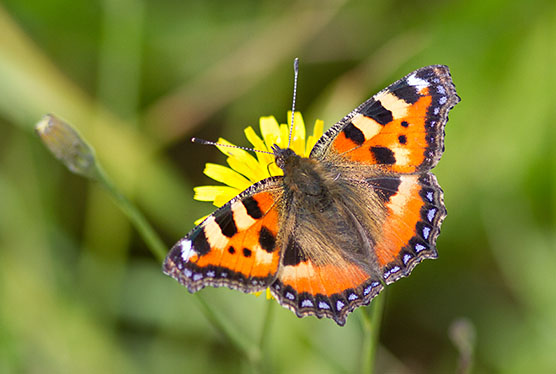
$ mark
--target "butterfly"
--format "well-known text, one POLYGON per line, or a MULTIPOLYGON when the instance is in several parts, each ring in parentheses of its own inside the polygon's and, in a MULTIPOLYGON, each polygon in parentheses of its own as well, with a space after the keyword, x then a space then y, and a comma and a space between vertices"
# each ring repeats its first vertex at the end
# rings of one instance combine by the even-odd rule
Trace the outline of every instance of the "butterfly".
POLYGON ((269 289, 275 299, 299 317, 311 315, 331 318, 340 326, 344 325, 348 314, 358 307, 369 303, 387 285, 409 275, 415 266, 423 260, 437 258, 436 241, 446 214, 442 190, 430 170, 437 165, 444 150, 444 131, 450 109, 460 101, 447 66, 431 65, 414 71, 367 100, 330 128, 317 142, 306 159, 288 148, 272 147, 276 163, 283 171, 283 176, 274 176, 255 183, 212 214, 174 245, 164 262, 163 271, 194 292, 208 286, 227 287, 249 293, 269 289))

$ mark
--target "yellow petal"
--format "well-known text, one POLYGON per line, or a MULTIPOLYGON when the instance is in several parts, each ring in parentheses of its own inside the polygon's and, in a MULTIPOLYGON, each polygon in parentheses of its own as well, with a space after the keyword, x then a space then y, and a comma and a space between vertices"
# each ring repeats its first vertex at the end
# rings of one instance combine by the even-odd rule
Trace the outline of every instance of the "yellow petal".
POLYGON ((314 125, 313 134, 308 137, 306 150, 305 157, 308 157, 312 149, 315 145, 320 137, 322 136, 323 132, 323 128, 324 122, 321 120, 316 120, 314 125))
POLYGON ((317 119, 315 122, 314 128, 313 131, 313 136, 318 139, 319 138, 323 135, 323 130, 324 122, 321 120, 317 119))
POLYGON ((200 218, 195 221, 194 222, 195 225, 198 225, 204 221, 209 215, 205 215, 207 216, 204 216, 200 218))
MULTIPOLYGON (((270 292, 270 288, 266 288, 264 292, 267 300, 275 299, 274 298, 270 292)), ((252 292, 252 294, 258 297, 263 293, 263 291, 259 291, 255 292, 252 292)))
POLYGON ((266 146, 264 142, 256 133, 254 129, 250 126, 246 127, 248 128, 245 128, 244 133, 249 142, 254 146, 254 149, 265 151, 270 151, 266 146))
MULTIPOLYGON (((256 150, 269 151, 271 150, 267 147, 263 140, 256 134, 253 128, 249 126, 245 130, 245 134, 248 140, 252 143, 256 150)), ((268 165, 274 162, 274 158, 272 155, 258 152, 256 153, 259 163, 258 167, 266 177, 270 176, 267 166, 268 165)))
POLYGON ((231 190, 224 191, 219 195, 216 197, 213 203, 215 206, 220 207, 222 206, 238 195, 241 191, 240 192, 234 191, 230 189, 231 190))
POLYGON ((194 199, 200 201, 213 201, 219 196, 223 194, 229 195, 230 194, 236 195, 241 192, 237 188, 226 186, 212 186, 200 186, 194 187, 194 199))
POLYGON ((247 157, 251 155, 246 151, 240 148, 233 148, 238 146, 230 142, 223 138, 219 138, 217 142, 218 143, 228 145, 232 147, 215 146, 221 151, 221 152, 230 157, 240 157, 238 158, 247 157))
POLYGON ((279 124, 274 116, 269 116, 265 117, 261 117, 259 123, 262 136, 267 147, 270 151, 272 145, 277 144, 277 139, 280 135, 279 124))
POLYGON ((279 128, 279 137, 277 140, 277 144, 282 148, 287 148, 288 144, 289 132, 289 126, 285 124, 281 124, 279 128))
POLYGON ((259 164, 255 158, 249 155, 250 159, 244 158, 229 157, 227 160, 228 165, 234 170, 244 175, 252 183, 257 182, 267 177, 267 173, 265 169, 261 168, 259 164))
POLYGON ((266 299, 269 300, 274 299, 274 298, 271 293, 270 288, 267 288, 266 291, 266 299))
MULTIPOLYGON (((305 139, 306 135, 306 129, 303 118, 302 114, 299 112, 295 112, 294 117, 294 125, 295 125, 292 131, 292 136, 295 140, 297 138, 300 139, 305 139)), ((291 111, 288 111, 288 127, 292 126, 291 125, 291 111)))
MULTIPOLYGON (((296 154, 301 155, 305 155, 305 140, 306 134, 304 121, 302 116, 300 112, 295 112, 294 117, 294 126, 292 130, 292 137, 290 147, 296 154)), ((291 111, 288 111, 288 130, 291 126, 291 111)))
POLYGON ((204 174, 213 179, 220 182, 236 188, 242 191, 249 187, 251 184, 251 182, 237 172, 227 167, 217 164, 207 163, 204 170, 204 174))

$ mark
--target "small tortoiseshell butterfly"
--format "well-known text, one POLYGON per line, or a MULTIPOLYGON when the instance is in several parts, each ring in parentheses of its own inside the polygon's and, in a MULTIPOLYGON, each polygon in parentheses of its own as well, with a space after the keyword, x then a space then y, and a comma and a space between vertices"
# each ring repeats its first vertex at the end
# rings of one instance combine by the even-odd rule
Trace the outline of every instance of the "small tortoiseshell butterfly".
POLYGON ((338 325, 344 325, 348 314, 359 306, 368 304, 386 285, 410 274, 413 268, 424 259, 437 257, 435 245, 441 224, 446 215, 442 191, 430 170, 436 166, 444 150, 444 130, 450 109, 459 101, 447 66, 440 65, 432 65, 416 70, 366 101, 329 129, 318 141, 307 158, 301 157, 288 148, 283 149, 274 144, 272 148, 276 163, 285 175, 267 178, 251 186, 208 217, 172 248, 164 263, 164 271, 194 292, 206 286, 227 287, 251 293, 268 288, 279 303, 301 317, 309 315, 332 318, 338 325))

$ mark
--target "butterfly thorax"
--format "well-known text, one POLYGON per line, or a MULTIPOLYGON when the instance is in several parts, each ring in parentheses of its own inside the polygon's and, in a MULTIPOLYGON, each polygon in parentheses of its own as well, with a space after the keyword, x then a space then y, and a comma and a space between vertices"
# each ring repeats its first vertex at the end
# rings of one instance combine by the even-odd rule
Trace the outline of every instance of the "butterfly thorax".
POLYGON ((299 156, 292 149, 283 149, 275 145, 273 149, 276 160, 276 164, 283 170, 284 174, 283 180, 284 184, 285 192, 298 202, 297 206, 303 205, 309 210, 317 210, 321 211, 327 208, 332 199, 331 192, 334 188, 332 178, 329 177, 329 170, 325 170, 322 164, 313 159, 299 156))

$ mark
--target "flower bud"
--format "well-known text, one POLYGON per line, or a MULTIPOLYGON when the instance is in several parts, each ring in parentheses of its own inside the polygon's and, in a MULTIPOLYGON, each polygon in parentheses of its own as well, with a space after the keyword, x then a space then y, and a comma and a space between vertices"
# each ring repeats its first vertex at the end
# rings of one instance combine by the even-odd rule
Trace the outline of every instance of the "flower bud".
POLYGON ((47 114, 36 125, 35 130, 43 142, 54 155, 59 160, 71 171, 91 179, 95 176, 96 168, 96 163, 94 151, 82 138, 75 129, 65 122, 51 114, 47 114))

